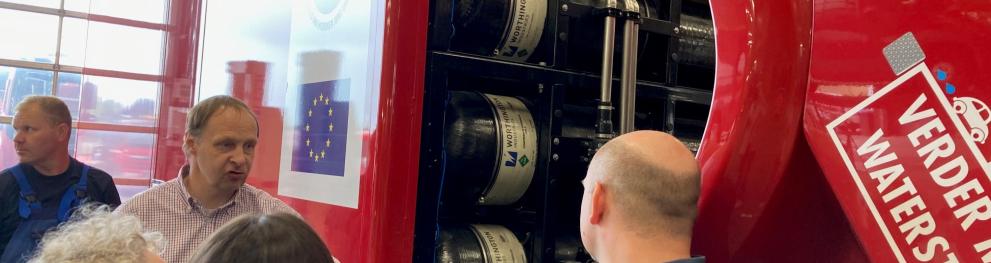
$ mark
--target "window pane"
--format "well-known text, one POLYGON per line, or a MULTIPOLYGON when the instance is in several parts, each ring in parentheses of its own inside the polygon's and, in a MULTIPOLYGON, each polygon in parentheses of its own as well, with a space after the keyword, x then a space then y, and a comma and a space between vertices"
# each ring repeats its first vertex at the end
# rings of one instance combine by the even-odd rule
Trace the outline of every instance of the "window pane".
POLYGON ((0 66, 0 83, 4 83, 4 87, 0 96, 0 115, 9 116, 13 115, 15 106, 26 97, 32 95, 51 95, 51 87, 53 72, 48 71, 0 66))
POLYGON ((76 38, 67 38, 66 47, 76 51, 69 51, 77 53, 71 61, 78 64, 80 59, 78 54, 79 46, 84 46, 85 55, 82 62, 84 67, 157 75, 161 75, 161 70, 163 47, 163 31, 131 27, 91 21, 87 23, 89 27, 80 39, 78 31, 74 33, 65 32, 66 35, 74 35, 76 38))
POLYGON ((150 127, 155 126, 157 117, 159 96, 159 82, 154 82, 92 76, 83 76, 80 83, 78 75, 65 73, 61 79, 57 96, 63 98, 70 106, 77 105, 78 119, 82 121, 150 127))
POLYGON ((80 19, 67 17, 63 19, 63 33, 59 64, 63 65, 76 66, 83 67, 86 56, 86 50, 87 28, 88 21, 80 19))
MULTIPOLYGON (((45 7, 58 9, 60 5, 60 0, 3 0, 4 2, 8 2, 27 5, 45 7)), ((69 1, 74 1, 72 0, 66 0, 69 1)))
POLYGON ((12 10, 0 9, 0 21, 5 21, 0 24, 0 35, 3 39, 0 43, 0 58, 18 60, 52 63, 54 59, 57 37, 58 17, 51 15, 12 10))
POLYGON ((230 68, 230 62, 260 61, 266 63, 267 70, 262 73, 265 79, 264 88, 257 87, 259 93, 264 93, 264 105, 283 105, 285 100, 285 88, 287 81, 290 28, 292 15, 292 11, 288 1, 280 0, 256 0, 252 1, 204 1, 205 7, 210 13, 204 17, 200 30, 203 41, 200 47, 202 54, 198 68, 197 101, 219 94, 233 95, 230 68))
POLYGON ((89 13, 91 0, 65 0, 65 2, 64 6, 65 10, 80 12, 89 13))
POLYGON ((5 113, 6 95, 8 78, 10 74, 9 69, 11 68, 7 67, 0 66, 0 116, 7 115, 5 113))
POLYGON ((156 23, 164 23, 166 4, 165 0, 66 0, 65 8, 66 10, 90 13, 141 21, 156 23))
POLYGON ((14 132, 12 126, 8 124, 4 124, 0 123, 0 165, 1 169, 5 169, 14 165, 18 163, 18 157, 15 151, 13 144, 13 140, 14 132))
POLYGON ((79 160, 104 171, 116 178, 141 179, 150 179, 153 147, 155 135, 151 134, 120 132, 89 130, 77 130, 78 139, 75 157, 79 160))
MULTIPOLYGON (((78 120, 78 114, 81 107, 81 103, 83 88, 86 88, 90 94, 95 93, 93 85, 83 87, 82 82, 82 77, 80 74, 59 72, 58 75, 58 84, 56 87, 55 95, 64 101, 69 109, 73 120, 78 120)), ((91 103, 85 104, 93 108, 95 96, 85 96, 91 103)))

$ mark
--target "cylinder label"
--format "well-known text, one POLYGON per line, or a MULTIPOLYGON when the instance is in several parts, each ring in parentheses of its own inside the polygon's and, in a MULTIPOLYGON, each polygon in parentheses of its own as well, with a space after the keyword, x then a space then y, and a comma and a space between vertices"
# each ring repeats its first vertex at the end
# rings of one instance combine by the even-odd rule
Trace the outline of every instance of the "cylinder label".
POLYGON ((526 258, 523 246, 512 232, 504 227, 495 225, 472 225, 473 230, 482 245, 485 262, 526 263, 526 258))
POLYGON ((487 188, 479 202, 483 204, 503 205, 515 202, 524 194, 532 180, 535 169, 537 149, 537 134, 532 116, 522 101, 513 97, 485 94, 495 114, 495 122, 497 127, 498 145, 501 149, 497 161, 496 177, 487 188))
POLYGON ((522 62, 526 60, 534 51, 537 46, 542 35, 546 13, 547 5, 547 0, 515 0, 511 16, 510 23, 506 29, 499 47, 498 56, 512 60, 522 62))

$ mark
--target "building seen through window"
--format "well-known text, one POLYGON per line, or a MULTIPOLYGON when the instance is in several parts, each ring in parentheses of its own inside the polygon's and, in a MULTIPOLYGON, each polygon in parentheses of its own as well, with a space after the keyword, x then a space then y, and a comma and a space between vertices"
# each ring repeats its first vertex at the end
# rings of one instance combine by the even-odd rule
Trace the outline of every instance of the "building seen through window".
POLYGON ((123 198, 127 198, 149 186, 156 138, 155 132, 162 91, 162 76, 167 0, 0 0, 0 32, 0 81, 0 166, 9 167, 19 162, 13 144, 14 131, 11 124, 16 104, 29 95, 52 95, 60 98, 70 107, 74 129, 69 151, 75 158, 106 171, 114 177, 123 198))

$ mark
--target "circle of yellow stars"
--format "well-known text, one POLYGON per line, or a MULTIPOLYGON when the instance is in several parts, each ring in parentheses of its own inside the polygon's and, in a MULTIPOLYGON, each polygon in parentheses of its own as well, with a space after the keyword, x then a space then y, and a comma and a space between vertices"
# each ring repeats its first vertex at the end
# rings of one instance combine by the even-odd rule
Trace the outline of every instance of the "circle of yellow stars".
MULTIPOLYGON (((309 107, 307 113, 308 119, 314 115, 313 107, 317 107, 320 102, 325 106, 330 106, 330 97, 325 95, 321 93, 319 97, 312 99, 312 106, 309 107)), ((331 141, 329 138, 324 142, 325 148, 319 152, 315 152, 313 148, 309 148, 309 157, 313 159, 315 162, 319 162, 320 159, 326 159, 326 149, 330 149, 331 141)), ((311 144, 316 144, 309 137, 309 133, 312 128, 308 120, 304 127, 304 129, 307 135, 307 139, 305 141, 306 147, 311 147, 311 144)), ((333 107, 328 107, 327 113, 328 117, 333 117, 333 107)), ((327 127, 329 132, 333 133, 334 127, 333 123, 329 123, 327 127)))

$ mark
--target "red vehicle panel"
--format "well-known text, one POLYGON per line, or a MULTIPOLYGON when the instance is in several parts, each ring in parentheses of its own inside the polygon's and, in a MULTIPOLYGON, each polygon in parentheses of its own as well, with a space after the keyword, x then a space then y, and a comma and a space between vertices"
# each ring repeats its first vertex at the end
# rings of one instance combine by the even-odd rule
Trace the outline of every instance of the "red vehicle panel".
POLYGON ((991 5, 957 2, 801 1, 797 2, 713 3, 717 40, 717 77, 713 105, 699 158, 703 169, 703 192, 695 241, 696 251, 715 261, 792 261, 811 258, 826 262, 874 261, 879 262, 953 261, 991 262, 991 242, 988 238, 991 214, 987 157, 991 149, 986 143, 989 119, 986 103, 991 96, 979 88, 989 80, 983 60, 991 55, 983 46, 989 39, 987 33, 991 5))
POLYGON ((812 51, 807 106, 805 112, 805 130, 816 156, 869 258, 876 262, 909 262, 930 261, 991 262, 991 221, 987 157, 991 151, 986 139, 988 119, 984 102, 991 98, 982 88, 991 78, 984 60, 991 55, 984 47, 991 38, 987 33, 991 19, 991 4, 972 2, 930 2, 826 1, 815 5, 812 51))
POLYGON ((716 34, 716 81, 709 119, 698 156, 703 174, 703 187, 692 252, 706 256, 711 262, 802 262, 811 259, 820 262, 865 262, 865 258, 807 145, 801 129, 810 52, 813 1, 760 1, 754 2, 712 1, 712 9, 716 34))

